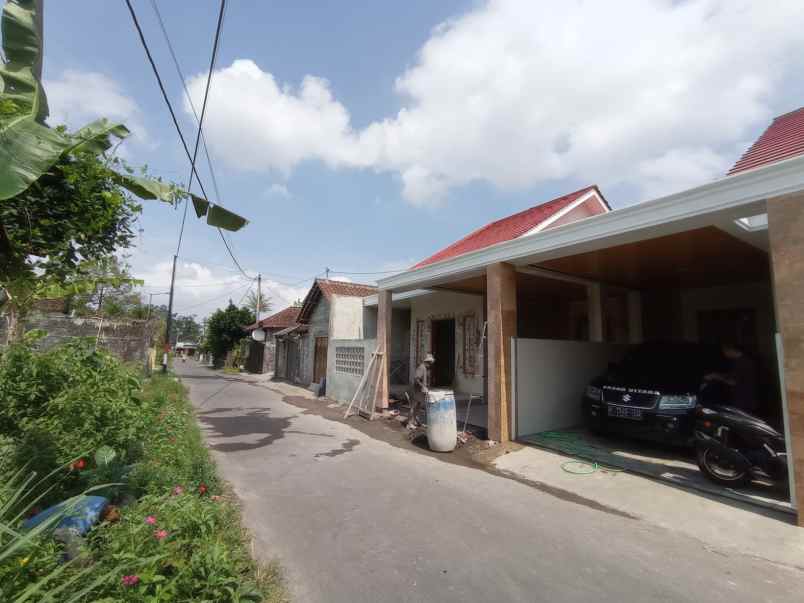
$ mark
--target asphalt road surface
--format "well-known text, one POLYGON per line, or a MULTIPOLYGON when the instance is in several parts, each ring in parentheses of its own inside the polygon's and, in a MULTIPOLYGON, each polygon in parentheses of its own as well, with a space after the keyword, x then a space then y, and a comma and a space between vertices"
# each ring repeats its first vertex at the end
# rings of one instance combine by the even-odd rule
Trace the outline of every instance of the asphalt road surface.
POLYGON ((804 572, 744 555, 716 550, 695 539, 638 520, 564 500, 524 484, 474 468, 452 464, 366 436, 351 426, 313 414, 283 401, 283 394, 238 378, 219 374, 190 361, 178 366, 223 477, 231 483, 243 504, 245 523, 255 537, 255 554, 265 561, 280 561, 294 602, 522 602, 725 601, 803 601, 804 572))

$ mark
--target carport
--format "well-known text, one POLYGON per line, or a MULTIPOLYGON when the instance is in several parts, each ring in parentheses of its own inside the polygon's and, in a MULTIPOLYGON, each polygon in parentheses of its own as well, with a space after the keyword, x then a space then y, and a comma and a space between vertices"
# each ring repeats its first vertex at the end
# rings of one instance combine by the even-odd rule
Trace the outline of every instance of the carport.
MULTIPOLYGON (((378 344, 391 348, 390 308, 393 294, 423 288, 481 293, 485 299, 486 344, 484 385, 490 439, 507 440, 578 424, 581 397, 586 382, 635 344, 647 339, 708 341, 739 340, 755 352, 769 409, 775 408, 784 422, 791 468, 791 493, 804 497, 804 349, 804 319, 799 311, 804 295, 804 157, 797 157, 729 176, 706 185, 493 246, 403 273, 380 282, 378 344)), ((387 382, 379 391, 378 406, 387 404, 387 382)))

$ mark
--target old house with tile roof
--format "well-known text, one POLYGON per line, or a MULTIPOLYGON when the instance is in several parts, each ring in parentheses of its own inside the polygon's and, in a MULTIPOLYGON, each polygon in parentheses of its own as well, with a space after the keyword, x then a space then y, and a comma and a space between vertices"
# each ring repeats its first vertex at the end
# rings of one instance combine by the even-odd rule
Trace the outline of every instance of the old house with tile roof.
POLYGON ((365 336, 363 298, 376 293, 376 286, 326 279, 316 279, 302 302, 294 324, 275 334, 279 343, 277 350, 277 376, 307 386, 313 387, 320 392, 327 376, 331 340, 360 340, 365 336))
POLYGON ((276 334, 299 323, 297 321, 301 306, 293 305, 284 309, 246 327, 245 330, 250 333, 257 331, 262 331, 262 336, 251 341, 246 365, 248 372, 261 373, 271 373, 275 372, 276 334))

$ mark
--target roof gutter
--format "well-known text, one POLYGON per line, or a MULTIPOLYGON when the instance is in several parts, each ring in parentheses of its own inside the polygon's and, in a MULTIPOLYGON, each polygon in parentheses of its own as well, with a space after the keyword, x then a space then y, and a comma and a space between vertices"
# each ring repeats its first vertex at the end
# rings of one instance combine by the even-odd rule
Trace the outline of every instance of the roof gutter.
MULTIPOLYGON (((725 177, 720 180, 670 195, 588 218, 557 228, 518 238, 379 280, 378 285, 381 290, 402 291, 433 286, 445 282, 482 273, 486 266, 499 262, 522 263, 528 258, 539 255, 546 259, 592 250, 596 240, 611 239, 608 243, 621 244, 649 238, 659 230, 669 234, 687 229, 709 214, 731 210, 747 209, 768 199, 804 190, 804 156, 800 156, 725 177)), ((763 209, 754 207, 754 213, 758 213, 763 209)))

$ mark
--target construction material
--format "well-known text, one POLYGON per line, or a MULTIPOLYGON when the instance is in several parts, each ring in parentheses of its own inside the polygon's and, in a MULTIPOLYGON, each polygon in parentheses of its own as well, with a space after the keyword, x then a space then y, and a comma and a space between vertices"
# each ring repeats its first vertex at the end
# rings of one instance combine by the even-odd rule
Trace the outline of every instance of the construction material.
POLYGON ((381 361, 383 356, 378 347, 372 354, 368 365, 365 370, 360 382, 350 403, 343 418, 347 418, 353 414, 357 414, 373 421, 375 413, 375 400, 382 366, 381 361))
POLYGON ((441 452, 452 452, 457 444, 457 422, 454 392, 450 390, 429 390, 426 397, 427 424, 426 429, 428 444, 431 450, 441 452))

